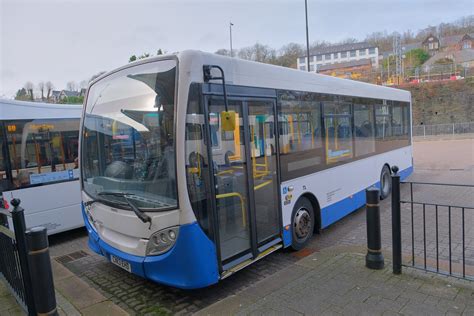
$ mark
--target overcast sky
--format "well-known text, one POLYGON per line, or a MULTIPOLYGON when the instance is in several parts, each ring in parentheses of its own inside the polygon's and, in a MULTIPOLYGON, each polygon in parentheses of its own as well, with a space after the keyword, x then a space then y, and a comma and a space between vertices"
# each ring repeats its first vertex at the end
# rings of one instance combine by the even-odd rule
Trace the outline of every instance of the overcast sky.
MULTIPOLYGON (((146 52, 154 53, 159 48, 172 52, 191 48, 210 52, 229 47, 229 21, 233 22, 233 47, 240 48, 259 42, 277 48, 290 42, 305 43, 304 0, 228 1, 195 1, 93 0, 44 1, 0 0, 0 97, 11 97, 27 82, 52 81, 57 89, 65 88, 66 82, 87 80, 97 72, 113 69, 127 63, 129 56, 146 52)), ((429 25, 435 25, 441 22, 449 22, 473 13, 473 0, 401 0, 308 0, 310 41, 323 40, 334 42, 350 37, 363 40, 365 35, 374 31, 401 32, 408 29, 416 31, 429 25)))

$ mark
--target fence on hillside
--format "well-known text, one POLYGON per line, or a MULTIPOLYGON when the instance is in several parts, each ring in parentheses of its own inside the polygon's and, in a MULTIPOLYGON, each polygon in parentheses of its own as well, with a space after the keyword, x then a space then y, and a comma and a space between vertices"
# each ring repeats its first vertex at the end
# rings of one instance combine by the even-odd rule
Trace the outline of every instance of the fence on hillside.
POLYGON ((474 122, 468 122, 464 123, 455 123, 445 124, 423 125, 419 125, 413 126, 413 136, 417 137, 426 137, 444 135, 450 135, 465 134, 474 133, 474 122))

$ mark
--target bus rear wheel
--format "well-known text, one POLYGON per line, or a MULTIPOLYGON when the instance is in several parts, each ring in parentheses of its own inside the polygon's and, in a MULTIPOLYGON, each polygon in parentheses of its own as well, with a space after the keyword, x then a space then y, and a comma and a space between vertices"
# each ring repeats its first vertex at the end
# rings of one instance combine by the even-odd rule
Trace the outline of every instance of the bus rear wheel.
POLYGON ((310 201, 306 197, 301 197, 296 203, 292 213, 292 242, 291 247, 295 250, 299 250, 305 248, 311 239, 314 231, 315 219, 313 207, 310 201))
POLYGON ((390 195, 391 191, 391 173, 389 167, 385 164, 381 171, 380 182, 380 199, 382 200, 386 198, 390 195))

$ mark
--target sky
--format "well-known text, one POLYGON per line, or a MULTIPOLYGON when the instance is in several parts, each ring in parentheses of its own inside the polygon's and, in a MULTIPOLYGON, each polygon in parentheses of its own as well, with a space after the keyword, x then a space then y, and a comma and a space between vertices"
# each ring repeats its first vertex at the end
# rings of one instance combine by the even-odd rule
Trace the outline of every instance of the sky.
MULTIPOLYGON (((257 42, 278 48, 290 42, 305 43, 304 0, 208 0, 194 1, 176 0, 172 1, 158 0, 28 0, 0 0, 0 97, 11 98, 28 80, 36 84, 41 81, 51 81, 57 89, 64 89, 68 81, 82 82, 100 71, 108 71, 126 64, 131 54, 139 55, 146 52, 154 53, 160 48, 168 52, 192 49, 213 52, 220 48, 229 48, 229 21, 233 23, 233 48, 249 47, 257 42)), ((473 0, 359 0, 308 0, 309 37, 311 42, 318 40, 336 42, 350 37, 363 40, 367 34, 375 31, 400 32, 410 29, 415 32, 430 25, 436 25, 442 22, 449 22, 474 13, 473 0)))

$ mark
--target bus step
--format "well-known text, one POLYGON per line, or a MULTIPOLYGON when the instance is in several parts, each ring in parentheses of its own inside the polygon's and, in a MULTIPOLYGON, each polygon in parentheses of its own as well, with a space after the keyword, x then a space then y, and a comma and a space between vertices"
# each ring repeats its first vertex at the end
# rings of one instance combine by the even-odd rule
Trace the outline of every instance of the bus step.
POLYGON ((270 247, 261 253, 254 259, 249 259, 223 272, 221 276, 221 280, 226 278, 238 271, 255 262, 274 252, 281 248, 282 248, 282 244, 277 244, 270 247))

